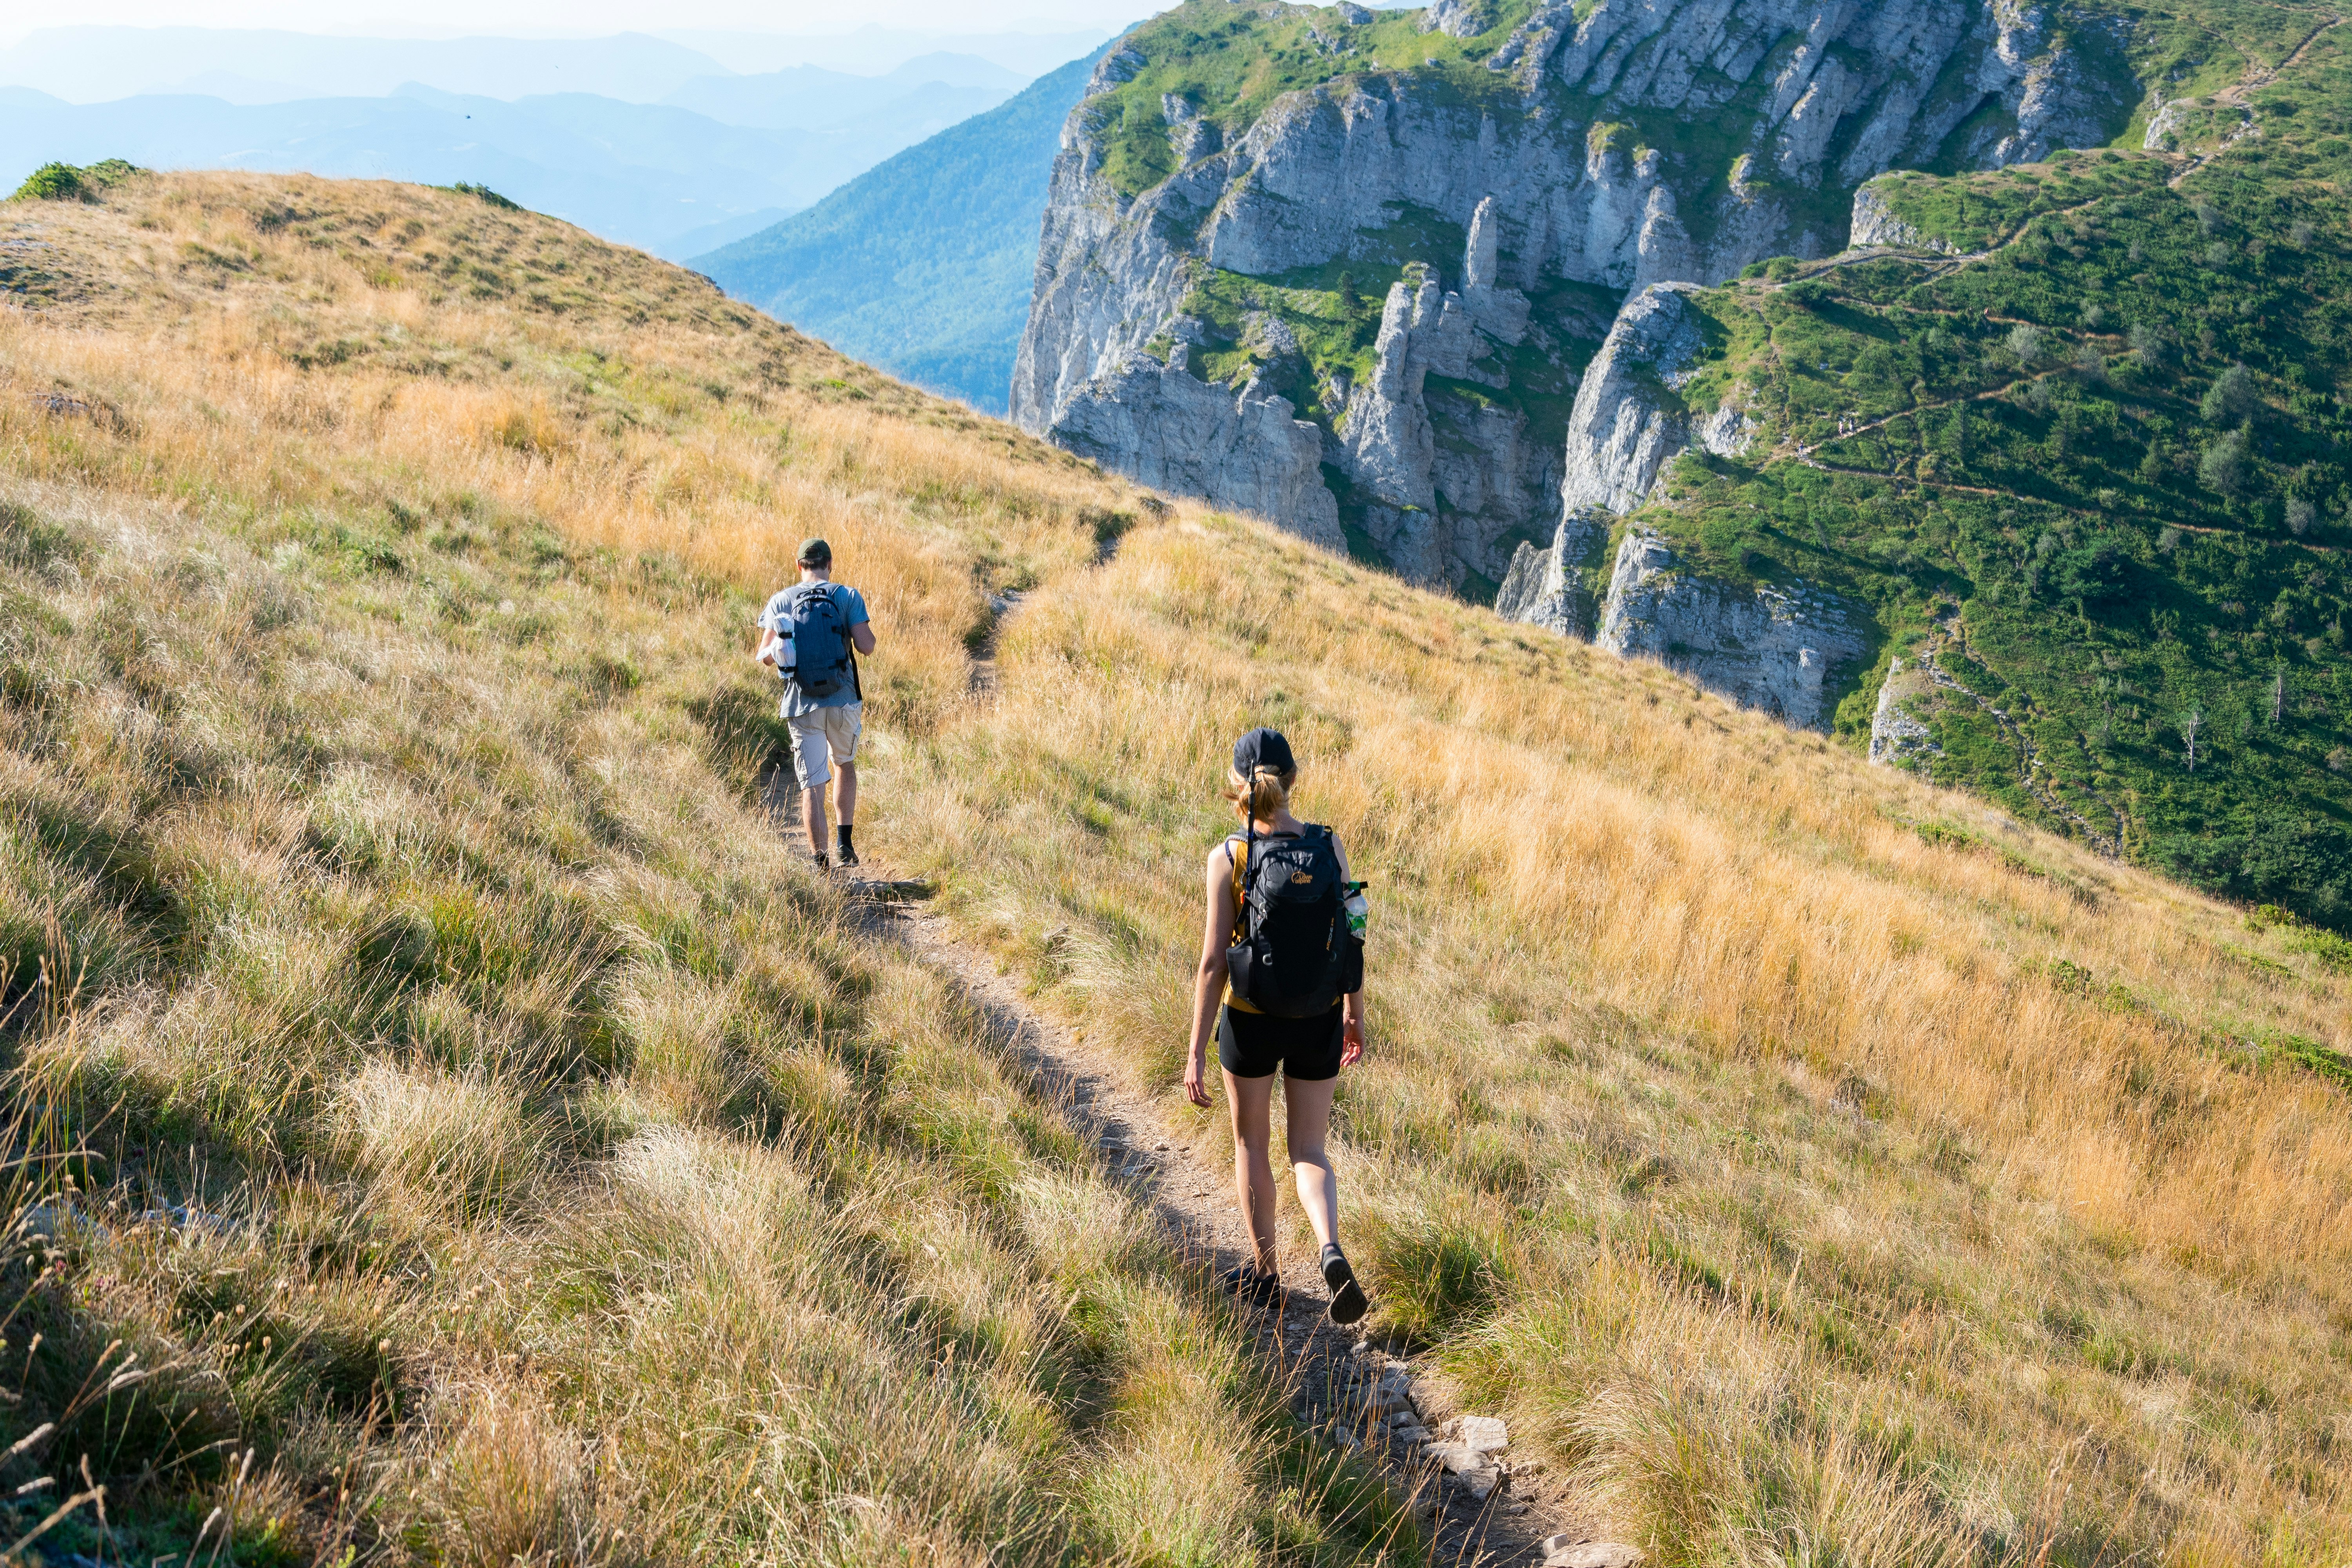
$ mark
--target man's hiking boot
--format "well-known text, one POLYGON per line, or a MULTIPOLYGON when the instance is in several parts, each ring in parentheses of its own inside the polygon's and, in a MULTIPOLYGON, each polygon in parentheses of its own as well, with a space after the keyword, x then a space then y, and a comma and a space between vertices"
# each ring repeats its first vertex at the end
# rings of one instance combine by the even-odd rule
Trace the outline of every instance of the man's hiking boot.
POLYGON ((813 867, 819 872, 826 872, 832 868, 829 858, 824 852, 813 852, 813 867))
POLYGON ((1244 1263, 1227 1270, 1220 1277, 1223 1287, 1246 1304, 1264 1306, 1279 1305, 1284 1291, 1277 1275, 1259 1272, 1252 1266, 1244 1263))
POLYGON ((1321 1249, 1320 1274, 1332 1294, 1328 1312, 1333 1322, 1342 1325, 1353 1324, 1363 1316, 1368 1307, 1368 1300, 1347 1259, 1336 1245, 1327 1245, 1321 1249))
POLYGON ((836 829, 837 845, 836 857, 838 864, 845 868, 859 867, 860 862, 853 843, 851 828, 844 825, 836 829))

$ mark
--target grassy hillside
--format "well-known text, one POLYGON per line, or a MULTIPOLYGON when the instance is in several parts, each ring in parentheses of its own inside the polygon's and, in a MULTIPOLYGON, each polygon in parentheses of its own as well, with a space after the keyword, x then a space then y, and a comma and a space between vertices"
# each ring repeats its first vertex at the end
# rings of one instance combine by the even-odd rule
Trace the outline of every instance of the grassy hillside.
POLYGON ((691 263, 740 298, 850 354, 993 413, 1005 408, 1015 352, 1025 320, 1050 171, 1064 123, 1095 64, 1093 56, 1045 74, 1007 102, 940 132, 854 179, 804 212, 691 263))
MULTIPOLYGON (((1309 814, 1339 824, 1376 896, 1370 1058, 1344 1082, 1337 1148, 1380 1337, 1435 1356, 1548 1471, 1528 1483, 1669 1563, 2331 1563, 2352 1549, 2348 984, 2311 941, 1631 666, 1184 505, 1161 515, 1071 459, 872 374, 646 258, 451 193, 222 176, 130 179, 96 202, 6 208, 40 260, 0 324, 6 615, 0 816, 16 1196, 39 1229, 9 1255, 5 1442, 57 1421, 1 1473, 23 1531, 91 1464, 121 1556, 181 1550, 221 1507, 245 1562, 331 1560, 1368 1562, 1417 1552, 1389 1493, 1272 1405, 1244 1342, 929 971, 865 938, 754 809, 772 706, 742 655, 742 625, 803 533, 829 534, 881 631, 862 842, 896 870, 933 875, 956 928, 1163 1094, 1179 1062, 1199 862, 1233 731, 1280 722, 1306 757, 1309 814), (969 694, 990 594, 1019 588, 992 697, 969 694)), ((97 1551, 89 1507, 43 1542, 97 1551)))
POLYGON ((741 657, 743 624, 803 532, 827 531, 875 596, 888 643, 872 684, 887 734, 919 735, 963 699, 964 640, 993 584, 1085 563, 1118 492, 1066 458, 894 385, 717 296, 701 280, 544 220, 415 188, 194 176, 121 185, 104 205, 7 209, 49 264, 50 308, 0 318, 0 542, 6 588, 0 893, 14 1198, 35 1224, 6 1253, 6 1538, 13 1542, 90 1474, 108 1486, 108 1534, 87 1502, 42 1544, 122 1561, 235 1541, 240 1562, 1234 1562, 1272 1546, 1300 1561, 1365 1561, 1413 1539, 1386 1492, 1300 1435, 1241 1338, 937 977, 862 938, 751 806, 773 706, 741 657))

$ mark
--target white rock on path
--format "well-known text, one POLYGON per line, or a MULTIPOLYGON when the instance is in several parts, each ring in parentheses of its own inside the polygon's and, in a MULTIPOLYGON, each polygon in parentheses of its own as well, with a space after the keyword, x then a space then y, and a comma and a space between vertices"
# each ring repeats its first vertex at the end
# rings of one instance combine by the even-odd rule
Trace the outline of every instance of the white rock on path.
POLYGON ((1507 1447, 1508 1437, 1507 1423, 1498 1417, 1471 1415, 1463 1417, 1460 1426, 1460 1439, 1464 1447, 1481 1454, 1497 1452, 1507 1447))
POLYGON ((1642 1561, 1643 1554, 1638 1548, 1623 1543, 1575 1541, 1562 1534, 1544 1539, 1538 1547, 1543 1552, 1543 1568, 1632 1568, 1642 1561))

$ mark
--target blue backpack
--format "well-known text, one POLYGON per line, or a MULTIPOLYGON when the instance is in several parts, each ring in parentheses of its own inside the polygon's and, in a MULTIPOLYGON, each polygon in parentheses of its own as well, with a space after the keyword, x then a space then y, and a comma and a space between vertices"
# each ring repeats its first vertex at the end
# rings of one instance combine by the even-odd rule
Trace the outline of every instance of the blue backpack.
POLYGON ((829 698, 855 684, 856 676, 847 613, 831 584, 811 583, 796 588, 788 603, 789 634, 793 645, 793 680, 804 697, 820 700, 829 698))

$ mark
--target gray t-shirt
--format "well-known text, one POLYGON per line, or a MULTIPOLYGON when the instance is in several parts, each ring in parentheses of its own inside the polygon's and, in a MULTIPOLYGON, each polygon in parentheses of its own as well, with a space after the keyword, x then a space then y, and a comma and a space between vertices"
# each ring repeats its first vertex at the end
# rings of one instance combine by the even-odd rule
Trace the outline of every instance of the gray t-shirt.
MULTIPOLYGON (((823 700, 806 698, 796 683, 787 679, 780 714, 790 720, 822 708, 847 706, 862 700, 862 689, 856 674, 854 645, 851 651, 853 677, 850 686, 823 700)), ((761 628, 788 636, 791 596, 806 584, 796 584, 774 594, 755 623, 761 628)), ((870 616, 860 591, 844 584, 826 584, 845 609, 846 622, 851 627, 867 623, 870 616)))

